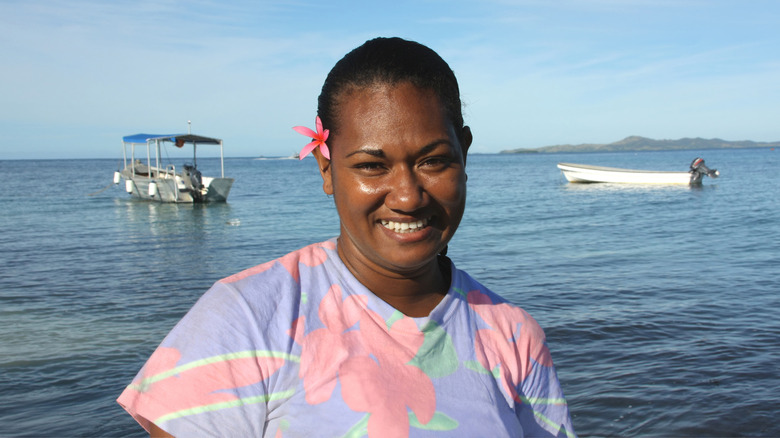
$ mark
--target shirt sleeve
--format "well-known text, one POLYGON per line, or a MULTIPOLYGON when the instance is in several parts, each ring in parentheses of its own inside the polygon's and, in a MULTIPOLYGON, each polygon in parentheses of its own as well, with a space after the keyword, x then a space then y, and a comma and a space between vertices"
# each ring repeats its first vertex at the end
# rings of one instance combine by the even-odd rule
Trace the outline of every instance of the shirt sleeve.
POLYGON ((193 307, 168 335, 117 401, 148 431, 150 421, 175 436, 262 436, 267 412, 266 402, 274 395, 268 381, 286 362, 285 353, 268 348, 263 322, 247 300, 232 284, 216 283, 193 307))
POLYGON ((553 365, 545 366, 534 362, 531 372, 523 381, 518 389, 519 399, 516 412, 521 423, 526 437, 576 437, 567 404, 553 365))
POLYGON ((567 406, 546 341, 543 329, 528 313, 475 282, 477 287, 466 294, 469 305, 482 322, 475 334, 478 359, 486 370, 496 370, 508 403, 513 407, 525 437, 575 436, 567 406))

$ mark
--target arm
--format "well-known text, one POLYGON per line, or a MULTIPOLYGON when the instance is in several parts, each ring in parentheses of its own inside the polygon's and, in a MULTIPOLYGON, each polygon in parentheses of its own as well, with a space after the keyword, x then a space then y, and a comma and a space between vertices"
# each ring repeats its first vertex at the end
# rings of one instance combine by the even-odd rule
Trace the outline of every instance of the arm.
POLYGON ((151 437, 186 436, 250 436, 264 429, 266 403, 239 403, 240 397, 262 397, 266 392, 267 378, 286 362, 285 358, 265 357, 260 353, 270 349, 251 338, 257 323, 246 316, 255 314, 236 290, 220 284, 207 292, 175 327, 155 351, 133 381, 120 396, 118 401, 147 431, 151 437), (241 393, 235 388, 252 388, 241 393), (230 421, 220 420, 227 417, 230 421))

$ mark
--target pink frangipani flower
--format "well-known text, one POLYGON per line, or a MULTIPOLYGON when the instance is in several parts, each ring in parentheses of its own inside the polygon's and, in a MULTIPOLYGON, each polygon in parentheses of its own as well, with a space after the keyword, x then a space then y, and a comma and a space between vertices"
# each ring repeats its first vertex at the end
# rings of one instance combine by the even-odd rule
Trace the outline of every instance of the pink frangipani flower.
POLYGON ((328 129, 323 130, 321 119, 317 116, 315 120, 316 126, 316 132, 304 126, 296 126, 292 128, 297 132, 314 140, 306 145, 299 154, 299 159, 302 159, 317 147, 319 146, 321 152, 326 159, 330 159, 329 149, 325 142, 330 134, 328 129))

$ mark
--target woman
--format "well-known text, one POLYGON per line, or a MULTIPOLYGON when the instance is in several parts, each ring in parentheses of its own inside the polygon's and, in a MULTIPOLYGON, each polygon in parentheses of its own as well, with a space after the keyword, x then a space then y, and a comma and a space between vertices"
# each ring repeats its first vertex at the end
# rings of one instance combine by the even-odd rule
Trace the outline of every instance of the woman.
POLYGON ((544 436, 575 435, 541 328, 528 314, 498 296, 455 267, 444 253, 462 217, 466 199, 466 156, 473 137, 463 122, 457 80, 447 64, 428 47, 396 38, 377 38, 348 53, 329 73, 319 97, 317 131, 295 128, 314 138, 301 155, 313 149, 327 194, 333 195, 341 223, 339 238, 315 244, 217 282, 170 333, 118 400, 149 432, 182 436, 544 436))

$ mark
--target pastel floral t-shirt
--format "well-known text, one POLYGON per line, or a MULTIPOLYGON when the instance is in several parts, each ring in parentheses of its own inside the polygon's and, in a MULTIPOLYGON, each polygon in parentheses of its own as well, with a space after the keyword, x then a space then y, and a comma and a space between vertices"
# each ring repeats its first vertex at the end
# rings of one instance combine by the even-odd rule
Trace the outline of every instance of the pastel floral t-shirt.
POLYGON ((540 326, 530 316, 452 266, 452 284, 447 294, 427 318, 408 318, 369 291, 345 268, 336 251, 336 239, 307 247, 217 282, 172 330, 117 401, 147 430, 151 421, 174 436, 267 437, 429 437, 574 436, 569 412, 540 326))

